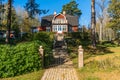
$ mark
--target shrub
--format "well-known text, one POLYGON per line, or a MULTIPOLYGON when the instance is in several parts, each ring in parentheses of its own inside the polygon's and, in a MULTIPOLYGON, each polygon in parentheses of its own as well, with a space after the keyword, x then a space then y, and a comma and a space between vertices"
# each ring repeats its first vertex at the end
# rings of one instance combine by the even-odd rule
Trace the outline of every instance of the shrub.
POLYGON ((103 46, 108 47, 115 47, 117 45, 112 41, 103 41, 102 44, 103 46))
POLYGON ((77 57, 77 53, 71 53, 70 56, 72 58, 76 58, 77 57))
POLYGON ((5 38, 1 38, 3 39, 0 38, 0 45, 1 44, 5 43, 5 38))
MULTIPOLYGON (((31 37, 32 39, 32 34, 30 33, 23 33, 22 36, 21 40, 24 41, 31 41, 32 40, 31 37)), ((19 36, 21 36, 20 34, 19 36)))
MULTIPOLYGON (((0 59, 0 77, 2 78, 6 77, 10 77, 23 74, 26 73, 34 71, 36 71, 42 68, 41 61, 38 49, 39 47, 39 45, 43 45, 43 46, 45 49, 45 56, 50 53, 50 49, 52 51, 46 44, 39 41, 33 41, 31 42, 21 43, 15 46, 5 45, 0 45, 0 56, 1 54, 0 59)), ((45 63, 47 63, 46 61, 45 63)))
POLYGON ((33 40, 38 40, 47 44, 51 44, 52 40, 53 42, 53 36, 52 38, 53 34, 52 33, 44 32, 38 32, 40 33, 35 33, 34 36, 33 40))
POLYGON ((89 32, 74 32, 70 33, 70 36, 75 39, 88 40, 90 40, 90 37, 89 32))

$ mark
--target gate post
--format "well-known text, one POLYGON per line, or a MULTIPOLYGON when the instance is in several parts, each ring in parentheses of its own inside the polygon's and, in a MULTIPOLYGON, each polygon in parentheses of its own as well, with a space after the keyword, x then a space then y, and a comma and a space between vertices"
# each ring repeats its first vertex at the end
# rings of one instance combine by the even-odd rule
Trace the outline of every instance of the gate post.
POLYGON ((44 68, 44 50, 41 45, 39 48, 39 53, 42 59, 42 68, 44 68))
POLYGON ((82 68, 84 63, 83 62, 83 51, 84 51, 81 45, 80 44, 78 51, 78 68, 82 68))

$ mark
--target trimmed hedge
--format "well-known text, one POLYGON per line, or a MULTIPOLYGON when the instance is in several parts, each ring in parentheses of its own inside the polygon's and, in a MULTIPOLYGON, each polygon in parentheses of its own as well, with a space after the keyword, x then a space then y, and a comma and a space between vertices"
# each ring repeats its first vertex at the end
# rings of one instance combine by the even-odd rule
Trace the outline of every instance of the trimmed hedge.
MULTIPOLYGON (((5 45, 0 45, 0 78, 11 77, 23 74, 34 71, 36 71, 42 68, 42 64, 39 53, 38 49, 40 45, 44 45, 43 46, 45 50, 45 55, 46 57, 49 56, 50 51, 52 51, 49 47, 49 46, 44 43, 43 43, 39 41, 31 41, 33 42, 29 42, 21 43, 15 46, 5 45)), ((51 62, 49 61, 45 62, 47 63, 51 62)))

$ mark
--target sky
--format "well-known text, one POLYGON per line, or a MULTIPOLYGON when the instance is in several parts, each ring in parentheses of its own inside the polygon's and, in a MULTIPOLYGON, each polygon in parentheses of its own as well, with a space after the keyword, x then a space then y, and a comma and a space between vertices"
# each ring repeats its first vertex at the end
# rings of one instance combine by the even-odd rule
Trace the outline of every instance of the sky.
MULTIPOLYGON (((60 13, 62 9, 62 6, 65 5, 65 4, 70 2, 72 0, 36 0, 37 3, 40 4, 40 9, 45 9, 50 11, 46 14, 45 15, 41 15, 40 17, 48 15, 53 14, 55 10, 57 13, 60 13)), ((91 13, 90 14, 91 10, 91 0, 77 0, 75 1, 79 4, 78 8, 81 10, 82 14, 79 20, 79 24, 82 25, 86 25, 87 27, 90 23, 91 13)), ((25 6, 25 2, 26 4, 27 0, 14 0, 14 5, 13 3, 14 7, 16 7, 17 9, 18 6, 21 7, 25 6)), ((7 0, 4 1, 7 2, 7 0)))

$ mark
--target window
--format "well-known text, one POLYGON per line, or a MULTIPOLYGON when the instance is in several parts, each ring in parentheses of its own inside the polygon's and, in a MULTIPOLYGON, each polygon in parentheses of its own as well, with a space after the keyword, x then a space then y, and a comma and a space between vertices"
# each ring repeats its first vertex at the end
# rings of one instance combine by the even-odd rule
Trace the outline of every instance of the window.
POLYGON ((55 31, 57 31, 57 25, 55 28, 55 31))
POLYGON ((54 32, 61 31, 66 32, 67 30, 67 25, 53 25, 52 30, 54 32))
POLYGON ((58 23, 61 23, 61 21, 62 20, 58 19, 58 23))
POLYGON ((67 25, 63 25, 63 31, 66 31, 67 29, 67 25))
POLYGON ((58 31, 58 25, 53 25, 52 30, 54 32, 58 31))
POLYGON ((58 31, 60 31, 60 25, 58 25, 58 31))
POLYGON ((61 23, 65 23, 65 19, 63 19, 62 18, 61 23))
POLYGON ((56 25, 53 25, 52 30, 53 31, 55 32, 56 30, 56 25))
POLYGON ((55 27, 53 24, 52 31, 54 31, 54 27, 55 27))
POLYGON ((50 27, 46 27, 46 31, 49 32, 50 32, 50 27))
POLYGON ((55 19, 55 21, 53 22, 58 23, 65 23, 65 19, 55 19))

